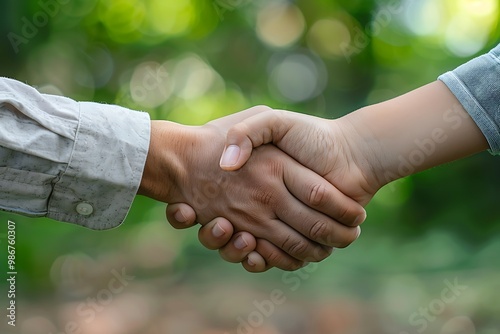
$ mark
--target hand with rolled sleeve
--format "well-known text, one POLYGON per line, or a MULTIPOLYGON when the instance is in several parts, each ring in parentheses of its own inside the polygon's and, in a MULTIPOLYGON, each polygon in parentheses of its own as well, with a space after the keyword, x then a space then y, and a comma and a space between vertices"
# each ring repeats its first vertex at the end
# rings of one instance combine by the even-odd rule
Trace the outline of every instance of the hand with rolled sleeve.
MULTIPOLYGON (((365 215, 363 208, 319 176, 296 162, 273 146, 261 147, 239 173, 222 171, 218 164, 227 129, 243 119, 237 114, 198 127, 190 127, 164 121, 150 121, 148 115, 116 106, 85 102, 78 102, 63 97, 40 94, 34 89, 17 81, 3 78, 0 85, 0 209, 35 217, 46 217, 95 229, 106 229, 118 226, 125 218, 136 194, 142 194, 167 203, 184 202, 194 208, 199 222, 205 224, 219 216, 234 222, 234 230, 242 235, 237 244, 245 250, 257 247, 269 265, 288 270, 300 268, 306 261, 319 261, 330 255, 331 247, 352 242, 359 234, 357 217, 365 215), (253 245, 254 239, 248 239, 250 235, 258 238, 253 245)), ((245 116, 259 112, 262 108, 257 107, 246 111, 245 116)), ((222 233, 227 226, 222 223, 222 233)))
MULTIPOLYGON (((365 206, 381 187, 397 179, 458 159, 489 149, 494 154, 500 154, 500 144, 500 48, 500 44, 489 53, 476 58, 452 71, 440 76, 439 80, 388 101, 361 109, 336 120, 328 120, 280 110, 265 111, 248 118, 229 129, 224 152, 221 162, 221 168, 231 171, 237 170, 246 163, 254 148, 268 143, 272 143, 304 165, 330 181, 335 187, 361 204, 365 206)), ((238 249, 231 238, 231 222, 220 218, 218 223, 224 226, 228 233, 218 237, 213 232, 215 221, 200 228, 199 238, 203 244, 213 249, 220 249, 221 256, 237 262, 250 259, 261 267, 265 260, 260 256, 258 249, 238 249)), ((186 204, 177 204, 169 207, 167 213, 173 225, 185 228, 193 225, 196 219, 195 212, 186 204), (180 211, 187 217, 181 225, 171 213, 180 211)), ((253 244, 253 235, 246 235, 247 240, 253 244)))

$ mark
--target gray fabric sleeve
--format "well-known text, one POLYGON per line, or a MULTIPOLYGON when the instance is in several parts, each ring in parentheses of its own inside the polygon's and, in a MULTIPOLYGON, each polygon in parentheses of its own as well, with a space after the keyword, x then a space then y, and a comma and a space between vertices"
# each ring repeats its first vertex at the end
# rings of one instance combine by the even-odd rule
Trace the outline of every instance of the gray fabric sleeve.
POLYGON ((94 229, 108 229, 119 225, 127 215, 140 183, 149 145, 150 127, 149 115, 116 106, 85 102, 77 102, 65 97, 41 94, 32 87, 11 79, 0 78, 0 209, 34 217, 47 217, 60 221, 72 223, 94 229))
POLYGON ((500 44, 487 54, 476 58, 457 68, 440 76, 439 80, 443 81, 457 98, 465 109, 476 123, 489 143, 491 153, 496 155, 500 153, 500 44))

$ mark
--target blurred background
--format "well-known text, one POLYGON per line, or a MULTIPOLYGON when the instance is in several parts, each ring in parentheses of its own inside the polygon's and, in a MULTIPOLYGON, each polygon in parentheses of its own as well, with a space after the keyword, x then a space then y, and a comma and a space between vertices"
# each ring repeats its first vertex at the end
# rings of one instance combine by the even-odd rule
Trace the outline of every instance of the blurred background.
MULTIPOLYGON (((7 261, 7 220, 16 222, 17 315, 16 328, 6 324, 7 297, 6 266, 2 265, 0 288, 1 334, 130 334, 241 333, 250 334, 459 333, 500 334, 500 262, 500 215, 497 210, 500 160, 485 153, 401 180, 382 189, 367 208, 368 214, 360 239, 347 249, 337 250, 331 258, 290 274, 273 269, 263 274, 248 274, 239 265, 222 262, 217 253, 206 250, 197 242, 196 229, 176 232, 165 220, 164 205, 138 196, 125 223, 115 230, 98 232, 45 219, 32 219, 0 212, 0 264, 7 261)), ((166 119, 186 124, 199 124, 259 104, 330 118, 340 117, 360 107, 392 98, 436 79, 441 74, 493 48, 500 40, 500 3, 496 0, 411 0, 395 1, 329 0, 304 1, 193 0, 2 0, 0 19, 0 74, 31 84, 46 93, 59 94, 75 99, 115 104, 149 112, 154 119, 166 119)))

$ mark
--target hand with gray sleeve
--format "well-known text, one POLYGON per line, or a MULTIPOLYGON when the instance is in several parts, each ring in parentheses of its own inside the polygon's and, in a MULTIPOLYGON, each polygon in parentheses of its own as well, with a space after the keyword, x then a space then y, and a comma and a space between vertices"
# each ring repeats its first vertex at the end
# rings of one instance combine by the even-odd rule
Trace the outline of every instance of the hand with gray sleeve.
MULTIPOLYGON (((139 194, 167 203, 185 202, 194 208, 199 221, 218 231, 218 243, 232 236, 233 229, 241 233, 234 243, 240 251, 255 249, 254 235, 264 240, 261 253, 271 265, 287 270, 300 268, 308 261, 319 261, 330 255, 332 247, 345 246, 357 238, 360 229, 356 227, 364 216, 364 208, 349 197, 343 194, 322 177, 303 166, 272 145, 258 149, 245 167, 237 173, 225 171, 219 168, 219 156, 223 148, 227 129, 247 117, 259 113, 265 107, 255 107, 242 113, 219 119, 202 126, 187 126, 166 121, 151 121, 147 113, 134 111, 117 106, 88 102, 78 102, 65 97, 41 94, 36 89, 12 79, 0 78, 0 209, 33 217, 45 217, 98 230, 113 228, 121 224, 125 218, 135 196, 139 194), (311 233, 309 228, 317 222, 327 225, 327 229, 311 233), (337 203, 336 207, 330 207, 329 202, 337 203), (332 232, 338 237, 329 239, 332 232), (223 222, 216 217, 226 217, 223 222)), ((182 211, 175 216, 182 220, 182 211)))

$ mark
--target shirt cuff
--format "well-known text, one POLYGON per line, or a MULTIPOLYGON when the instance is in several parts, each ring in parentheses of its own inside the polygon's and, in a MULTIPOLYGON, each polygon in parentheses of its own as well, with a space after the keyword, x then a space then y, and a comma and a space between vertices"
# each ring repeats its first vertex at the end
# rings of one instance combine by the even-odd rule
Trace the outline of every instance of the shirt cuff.
POLYGON ((500 154, 500 109, 499 105, 500 97, 500 45, 499 45, 488 53, 474 59, 452 71, 441 75, 438 79, 444 82, 476 123, 489 143, 491 154, 500 154))
POLYGON ((88 102, 79 102, 80 116, 74 146, 68 166, 55 183, 52 194, 49 200, 47 217, 57 220, 69 222, 93 229, 100 230, 113 228, 121 224, 125 218, 135 197, 140 184, 149 146, 150 134, 150 119, 147 113, 134 111, 114 105, 106 105, 88 102))

